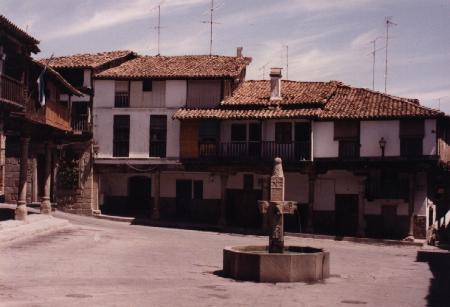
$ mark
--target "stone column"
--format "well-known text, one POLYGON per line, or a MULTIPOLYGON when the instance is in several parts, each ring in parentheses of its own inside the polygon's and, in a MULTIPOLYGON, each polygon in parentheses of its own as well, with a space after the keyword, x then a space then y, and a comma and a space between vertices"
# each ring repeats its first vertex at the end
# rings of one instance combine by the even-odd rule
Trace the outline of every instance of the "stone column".
POLYGON ((50 199, 51 187, 52 163, 52 158, 51 143, 47 143, 46 145, 45 152, 45 169, 44 196, 42 197, 41 208, 41 213, 46 214, 51 214, 51 204, 50 199))
POLYGON ((220 175, 221 181, 221 191, 220 210, 220 215, 219 220, 218 222, 220 226, 225 226, 227 222, 226 219, 226 191, 228 179, 228 175, 226 174, 222 174, 220 175))
MULTIPOLYGON (((262 179, 262 198, 263 200, 268 199, 270 199, 270 177, 268 177, 264 176, 262 179)), ((269 229, 268 221, 268 217, 267 212, 262 212, 261 217, 262 215, 262 230, 263 232, 267 232, 269 229)))
POLYGON ((30 137, 28 134, 23 134, 20 139, 20 164, 19 183, 17 207, 15 211, 15 220, 26 220, 27 216, 26 197, 27 199, 27 184, 28 162, 28 153, 29 149, 30 137))
POLYGON ((154 180, 154 185, 155 189, 154 193, 154 204, 151 218, 154 220, 156 220, 160 219, 160 170, 156 171, 155 176, 153 176, 154 180))
POLYGON ((316 176, 315 172, 310 172, 308 175, 309 188, 308 191, 308 201, 309 199, 308 206, 308 219, 306 228, 306 232, 311 233, 314 231, 313 224, 314 203, 315 199, 315 188, 316 176))
POLYGON ((34 156, 32 162, 32 198, 31 200, 33 205, 35 205, 39 203, 38 194, 39 194, 38 183, 38 161, 36 156, 34 156))
POLYGON ((406 237, 405 240, 412 241, 414 240, 414 211, 415 191, 416 179, 414 173, 410 173, 409 176, 409 196, 408 209, 409 227, 407 239, 406 237))
POLYGON ((358 227, 357 232, 358 236, 362 237, 365 236, 365 199, 364 201, 365 193, 365 181, 363 180, 359 182, 358 183, 358 227))

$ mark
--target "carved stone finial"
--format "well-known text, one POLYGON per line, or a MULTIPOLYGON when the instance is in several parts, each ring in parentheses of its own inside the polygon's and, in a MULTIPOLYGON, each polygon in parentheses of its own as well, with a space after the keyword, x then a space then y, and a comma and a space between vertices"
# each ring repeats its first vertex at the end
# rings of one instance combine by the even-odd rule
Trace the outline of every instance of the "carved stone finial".
POLYGON ((282 159, 278 157, 274 159, 274 166, 273 170, 272 177, 284 177, 284 175, 282 165, 282 159))

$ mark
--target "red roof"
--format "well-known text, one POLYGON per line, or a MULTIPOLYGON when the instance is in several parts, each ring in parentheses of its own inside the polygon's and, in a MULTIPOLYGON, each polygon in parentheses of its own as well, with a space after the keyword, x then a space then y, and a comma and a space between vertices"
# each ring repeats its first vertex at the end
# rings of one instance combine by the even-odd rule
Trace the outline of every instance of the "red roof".
POLYGON ((79 68, 91 68, 93 69, 98 68, 111 62, 129 57, 134 57, 136 56, 134 52, 126 50, 122 50, 118 51, 114 51, 95 53, 77 54, 73 55, 56 57, 38 60, 43 63, 48 63, 48 65, 56 69, 79 68))
POLYGON ((245 57, 215 56, 197 55, 188 55, 186 56, 141 56, 133 60, 128 61, 116 67, 104 71, 96 75, 97 78, 104 79, 129 79, 158 78, 172 79, 179 78, 223 78, 225 77, 234 78, 239 76, 244 68, 251 62, 251 58, 245 57))
POLYGON ((336 90, 338 83, 334 81, 328 82, 303 82, 284 80, 281 81, 281 100, 271 101, 270 98, 270 80, 251 80, 242 83, 234 92, 233 95, 225 99, 222 103, 224 105, 273 105, 304 104, 325 104, 327 101, 336 90))
POLYGON ((4 16, 0 14, 0 29, 10 33, 13 36, 20 41, 29 44, 31 48, 31 52, 36 53, 40 51, 38 47, 39 41, 30 35, 13 23, 8 19, 4 16))
POLYGON ((397 97, 363 88, 354 88, 336 81, 326 82, 307 82, 283 81, 281 86, 282 100, 270 101, 270 90, 269 81, 246 81, 235 90, 232 96, 225 99, 217 109, 180 109, 172 116, 177 119, 199 119, 206 118, 229 119, 255 119, 278 118, 314 118, 318 120, 335 119, 381 119, 404 118, 434 118, 444 116, 444 113, 420 105, 418 100, 397 97))

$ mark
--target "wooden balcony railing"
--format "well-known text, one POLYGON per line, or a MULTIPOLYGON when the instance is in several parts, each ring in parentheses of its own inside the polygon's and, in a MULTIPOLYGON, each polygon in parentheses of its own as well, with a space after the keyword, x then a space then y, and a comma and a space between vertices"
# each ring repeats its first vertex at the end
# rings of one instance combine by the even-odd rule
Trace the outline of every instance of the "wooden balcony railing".
POLYGON ((24 105, 24 87, 22 83, 21 82, 9 77, 5 75, 0 75, 0 98, 5 101, 14 103, 22 105, 24 105))
POLYGON ((86 114, 81 114, 83 115, 78 115, 73 117, 72 119, 72 123, 71 123, 73 131, 78 132, 90 132, 92 127, 91 124, 88 119, 88 115, 86 114))
POLYGON ((270 161, 276 157, 280 157, 285 161, 307 161, 311 160, 311 151, 310 142, 277 143, 272 141, 248 142, 228 142, 222 143, 212 142, 199 142, 199 158, 221 158, 241 160, 265 160, 270 161))
POLYGON ((358 159, 360 156, 360 144, 358 139, 358 141, 350 140, 340 140, 339 143, 339 158, 341 159, 345 159, 349 160, 358 159))

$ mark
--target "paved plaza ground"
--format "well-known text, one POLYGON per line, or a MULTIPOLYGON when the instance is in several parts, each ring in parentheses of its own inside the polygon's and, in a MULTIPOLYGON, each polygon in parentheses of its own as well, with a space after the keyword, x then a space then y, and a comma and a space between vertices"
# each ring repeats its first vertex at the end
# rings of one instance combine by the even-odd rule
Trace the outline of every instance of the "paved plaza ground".
POLYGON ((287 243, 323 247, 331 252, 331 277, 322 283, 311 284, 299 283, 262 284, 235 281, 219 276, 222 265, 222 248, 227 245, 264 244, 268 239, 262 237, 140 226, 62 214, 58 216, 70 219, 78 228, 0 247, 0 306, 260 306, 447 306, 450 299, 448 253, 435 253, 408 246, 380 246, 328 240, 319 240, 287 237, 287 243))

